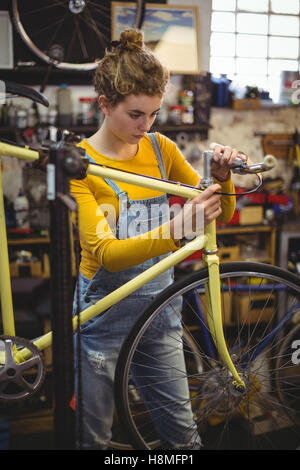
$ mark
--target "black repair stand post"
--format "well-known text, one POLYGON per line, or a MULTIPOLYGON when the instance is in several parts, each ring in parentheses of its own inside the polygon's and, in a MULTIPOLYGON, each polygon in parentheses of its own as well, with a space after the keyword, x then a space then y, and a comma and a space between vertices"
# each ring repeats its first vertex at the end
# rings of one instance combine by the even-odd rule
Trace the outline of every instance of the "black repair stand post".
POLYGON ((51 270, 51 282, 52 316, 51 320, 53 336, 52 344, 53 360, 54 404, 54 423, 56 447, 59 450, 66 450, 75 449, 75 423, 74 413, 70 407, 70 403, 74 393, 74 354, 72 321, 73 287, 71 263, 71 252, 69 214, 69 209, 63 199, 69 196, 69 176, 67 168, 72 158, 64 146, 56 145, 50 149, 47 171, 48 198, 50 206, 51 270))

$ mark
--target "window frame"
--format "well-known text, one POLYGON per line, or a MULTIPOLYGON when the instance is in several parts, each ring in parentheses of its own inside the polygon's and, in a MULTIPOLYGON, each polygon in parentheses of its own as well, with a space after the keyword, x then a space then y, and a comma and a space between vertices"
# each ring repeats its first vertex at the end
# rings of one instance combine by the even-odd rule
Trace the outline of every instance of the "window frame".
MULTIPOLYGON (((228 73, 227 76, 234 81, 238 81, 236 77, 243 75, 237 71, 237 67, 238 59, 250 59, 255 58, 260 59, 262 58, 267 61, 267 68, 266 73, 256 73, 254 76, 262 75, 260 76, 265 79, 266 83, 270 83, 270 80, 280 78, 280 72, 279 75, 271 73, 271 69, 272 61, 292 61, 298 63, 298 70, 299 72, 300 60, 300 1, 298 0, 299 8, 299 12, 298 14, 279 12, 281 13, 272 12, 271 1, 268 1, 268 10, 264 12, 255 10, 247 10, 238 8, 238 4, 237 0, 235 2, 235 9, 225 10, 221 10, 215 7, 212 2, 211 14, 213 19, 213 13, 234 13, 234 31, 220 31, 213 29, 213 24, 211 28, 210 41, 211 44, 213 33, 230 34, 230 35, 234 34, 234 55, 215 55, 211 49, 210 52, 210 71, 212 67, 212 58, 228 59, 233 60, 234 65, 234 69, 233 73, 228 73), (265 37, 267 41, 266 55, 262 57, 247 57, 237 54, 237 38, 244 35, 250 35, 256 37, 265 37), (266 34, 260 33, 239 32, 237 29, 238 14, 242 13, 262 15, 267 15, 267 30, 266 34), (272 37, 281 39, 290 38, 298 41, 298 57, 276 57, 270 56, 270 40, 272 37), (271 16, 297 17, 299 21, 298 35, 277 35, 270 32, 271 16)), ((222 71, 218 72, 211 71, 213 75, 224 74, 222 71)), ((249 81, 251 78, 251 74, 249 74, 249 81)))

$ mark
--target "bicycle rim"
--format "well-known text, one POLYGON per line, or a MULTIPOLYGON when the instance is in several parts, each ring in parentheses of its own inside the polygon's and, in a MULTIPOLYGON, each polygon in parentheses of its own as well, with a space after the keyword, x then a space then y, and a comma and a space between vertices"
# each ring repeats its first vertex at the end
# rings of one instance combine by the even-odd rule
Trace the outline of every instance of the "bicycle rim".
MULTIPOLYGON (((34 0, 12 0, 12 7, 11 11, 13 23, 23 41, 33 53, 43 61, 60 69, 67 70, 90 71, 96 68, 99 60, 104 56, 105 50, 109 45, 111 40, 111 19, 110 14, 111 4, 105 0, 71 0, 67 1, 45 0, 40 5, 34 0)), ((144 2, 139 0, 136 3, 136 14, 134 20, 134 25, 142 25, 144 2)))
MULTIPOLYGON (((162 293, 144 313, 132 330, 122 348, 116 371, 116 399, 118 414, 124 428, 130 434, 134 447, 149 450, 149 439, 160 442, 158 433, 159 423, 167 419, 171 407, 175 413, 180 403, 151 403, 150 408, 161 409, 159 418, 152 419, 151 411, 136 405, 129 392, 130 384, 135 380, 135 393, 142 397, 144 391, 136 385, 141 378, 131 376, 132 369, 136 367, 136 357, 140 361, 143 354, 142 345, 149 328, 155 328, 155 323, 166 307, 173 304, 176 298, 182 297, 185 303, 182 312, 182 325, 198 345, 198 355, 203 365, 202 370, 198 371, 188 350, 184 352, 187 361, 186 374, 189 385, 190 403, 197 428, 206 449, 225 449, 269 449, 296 448, 300 441, 300 433, 297 425, 299 410, 293 408, 293 402, 284 403, 281 398, 282 380, 285 363, 278 364, 278 359, 285 336, 300 313, 300 291, 299 278, 278 268, 258 263, 240 263, 224 263, 220 268, 224 329, 226 340, 233 362, 247 386, 244 393, 237 392, 232 385, 232 378, 219 359, 212 342, 206 340, 205 316, 210 315, 209 301, 206 297, 204 289, 207 278, 207 269, 202 270, 179 281, 162 293), (200 320, 195 305, 195 292, 198 305, 204 317, 200 320), (192 294, 194 301, 189 300, 192 294)), ((153 355, 152 386, 157 373, 162 381, 162 370, 168 369, 165 364, 158 365, 153 355)), ((299 396, 299 386, 292 392, 299 396)), ((165 380, 171 380, 169 372, 165 380)), ((145 368, 144 375, 150 374, 145 368)))

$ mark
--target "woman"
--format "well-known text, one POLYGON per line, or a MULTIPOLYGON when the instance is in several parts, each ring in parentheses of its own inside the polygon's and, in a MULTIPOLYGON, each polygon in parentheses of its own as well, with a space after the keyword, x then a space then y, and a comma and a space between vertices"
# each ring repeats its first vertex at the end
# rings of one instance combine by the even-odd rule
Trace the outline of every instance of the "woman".
MULTIPOLYGON (((167 196, 156 191, 88 175, 84 180, 73 181, 71 188, 79 206, 79 226, 82 252, 80 270, 79 290, 80 306, 82 310, 145 270, 171 252, 179 248, 187 225, 199 230, 199 213, 204 214, 205 225, 216 218, 224 222, 230 220, 234 210, 233 198, 220 198, 216 191, 233 192, 229 165, 235 158, 238 152, 228 147, 217 146, 214 153, 213 175, 217 182, 187 204, 170 222, 167 196), (221 164, 219 158, 222 150, 225 154, 221 164)), ((196 186, 200 176, 186 161, 174 143, 159 133, 147 135, 162 104, 163 97, 170 75, 153 54, 144 46, 142 34, 133 30, 122 32, 119 41, 114 42, 112 48, 99 63, 94 81, 100 107, 106 117, 98 132, 80 143, 90 161, 120 169, 172 180, 196 186)), ((83 325, 81 336, 82 360, 83 434, 82 448, 105 449, 109 443, 114 410, 113 391, 114 370, 122 342, 133 324, 149 302, 163 289, 173 282, 173 271, 169 270, 102 314, 83 325)), ((150 403, 152 392, 156 400, 167 395, 177 404, 175 413, 171 408, 163 419, 155 419, 163 448, 174 449, 200 449, 201 443, 188 401, 188 389, 186 380, 173 381, 150 391, 143 399, 150 403)), ((163 328, 154 334, 155 338, 145 346, 169 363, 174 360, 178 367, 185 369, 182 353, 171 354, 170 332, 181 329, 179 317, 173 312, 167 312, 163 328)), ((74 309, 77 309, 75 292, 74 309)))

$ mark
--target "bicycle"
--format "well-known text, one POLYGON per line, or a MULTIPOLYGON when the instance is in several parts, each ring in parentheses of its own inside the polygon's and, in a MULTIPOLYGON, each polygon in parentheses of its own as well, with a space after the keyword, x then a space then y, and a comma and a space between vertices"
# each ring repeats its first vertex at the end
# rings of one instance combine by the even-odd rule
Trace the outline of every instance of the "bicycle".
MULTIPOLYGON (((158 411, 156 404, 145 403, 144 393, 132 379, 130 372, 131 367, 142 366, 137 362, 139 353, 138 346, 148 328, 160 328, 163 320, 159 313, 171 308, 173 302, 182 302, 183 328, 186 332, 183 337, 184 350, 186 358, 190 396, 195 419, 201 434, 210 427, 223 428, 220 438, 226 435, 233 420, 241 421, 254 447, 260 447, 257 430, 262 416, 274 431, 287 426, 299 441, 299 362, 293 361, 288 349, 291 345, 288 338, 297 339, 299 325, 292 331, 293 322, 300 311, 300 289, 299 276, 276 267, 259 263, 238 262, 219 265, 216 238, 216 225, 214 221, 206 227, 204 232, 145 272, 94 304, 72 319, 73 332, 78 331, 78 326, 100 314, 170 267, 176 265, 193 253, 201 249, 207 267, 178 280, 159 295, 145 311, 134 326, 122 348, 116 371, 116 404, 118 417, 130 436, 130 440, 135 449, 155 449, 161 444, 155 432, 155 415, 158 411), (232 324, 223 326, 223 316, 228 314, 229 306, 232 312, 238 312, 232 324), (253 407, 258 404, 263 408, 253 413, 253 407)), ((0 338, 0 398, 11 402, 30 396, 39 389, 45 376, 41 352, 52 343, 52 331, 32 341, 15 339, 14 326, 3 202, 0 206, 1 253, 0 286, 4 337, 0 338), (26 376, 33 365, 37 370, 31 383, 26 376)), ((77 151, 77 161, 84 164, 84 172, 101 177, 148 187, 186 198, 196 197, 202 189, 91 164, 84 157, 73 144, 73 156, 77 151)), ((0 155, 8 155, 34 162, 45 161, 45 148, 39 150, 21 147, 0 142, 0 155)), ((273 157, 266 157, 262 163, 251 165, 236 160, 233 170, 240 173, 260 173, 270 168, 274 163, 273 157)), ((210 163, 213 152, 209 150, 203 153, 206 160, 203 185, 210 185, 210 163)), ((152 386, 157 372, 147 364, 147 372, 152 386)), ((176 371, 175 379, 186 377, 186 371, 176 371)), ((175 344, 181 345, 181 338, 173 338, 175 344)), ((164 363, 159 371, 169 369, 164 363)), ((263 436, 269 441, 271 437, 264 432, 263 436)))

